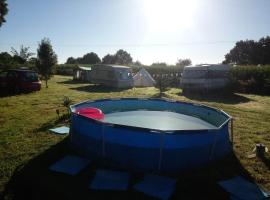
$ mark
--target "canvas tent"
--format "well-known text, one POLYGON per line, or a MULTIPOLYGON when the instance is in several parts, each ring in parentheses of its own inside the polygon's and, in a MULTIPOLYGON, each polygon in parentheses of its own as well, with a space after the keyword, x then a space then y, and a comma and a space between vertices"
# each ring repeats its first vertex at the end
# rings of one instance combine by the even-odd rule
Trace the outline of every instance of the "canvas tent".
POLYGON ((88 82, 92 81, 91 80, 91 69, 92 71, 91 67, 89 67, 77 66, 73 71, 73 80, 78 80, 88 82))
POLYGON ((134 78, 134 86, 139 87, 152 87, 154 86, 156 82, 155 81, 149 73, 143 68, 141 68, 138 73, 134 75, 133 80, 134 78))

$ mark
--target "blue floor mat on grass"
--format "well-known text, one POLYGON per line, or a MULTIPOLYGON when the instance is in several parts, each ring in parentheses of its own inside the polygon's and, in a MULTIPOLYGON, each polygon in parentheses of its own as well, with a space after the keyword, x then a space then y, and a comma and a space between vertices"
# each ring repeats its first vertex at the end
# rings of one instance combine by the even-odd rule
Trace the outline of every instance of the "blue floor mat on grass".
POLYGON ((49 129, 50 131, 56 134, 68 134, 70 129, 69 127, 63 126, 62 127, 52 128, 54 129, 49 129))
POLYGON ((96 173, 95 177, 93 179, 90 184, 90 188, 92 189, 101 190, 127 190, 128 188, 128 187, 130 176, 127 172, 114 171, 108 170, 97 170, 96 173))
POLYGON ((71 175, 75 175, 77 174, 83 169, 90 163, 90 161, 84 158, 83 158, 76 156, 70 155, 68 155, 66 156, 49 167, 49 169, 53 171, 65 173, 71 175))
POLYGON ((259 186, 255 184, 250 182, 239 176, 237 176, 231 179, 218 182, 219 185, 226 191, 231 194, 231 199, 237 200, 235 199, 244 200, 262 200, 267 198, 268 197, 269 197, 267 193, 263 191, 262 190, 259 186))
POLYGON ((160 176, 154 175, 145 175, 142 181, 138 183, 134 186, 135 189, 148 195, 154 197, 161 199, 169 199, 173 192, 175 188, 176 183, 176 179, 171 178, 167 177, 160 176))

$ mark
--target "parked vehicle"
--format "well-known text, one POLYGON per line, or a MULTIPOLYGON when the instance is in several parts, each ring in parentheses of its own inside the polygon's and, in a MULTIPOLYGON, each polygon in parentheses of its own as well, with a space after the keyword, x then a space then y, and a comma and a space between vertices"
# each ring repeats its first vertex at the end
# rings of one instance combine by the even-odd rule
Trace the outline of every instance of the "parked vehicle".
POLYGON ((185 94, 185 92, 196 91, 205 92, 223 89, 228 85, 229 81, 229 72, 230 68, 229 65, 217 64, 202 64, 204 65, 188 66, 184 68, 180 84, 182 89, 185 94))
POLYGON ((37 91, 41 89, 41 82, 38 77, 38 73, 34 71, 30 70, 18 69, 13 69, 15 70, 10 70, 2 71, 0 74, 0 87, 1 91, 5 92, 20 93, 18 92, 29 91, 37 91))

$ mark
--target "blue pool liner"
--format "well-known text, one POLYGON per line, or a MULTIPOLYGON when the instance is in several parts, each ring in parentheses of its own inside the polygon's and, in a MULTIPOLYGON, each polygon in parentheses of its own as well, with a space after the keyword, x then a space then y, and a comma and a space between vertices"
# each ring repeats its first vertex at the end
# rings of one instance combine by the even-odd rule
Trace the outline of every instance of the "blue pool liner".
POLYGON ((81 157, 71 155, 67 155, 49 167, 50 170, 57 172, 59 172, 71 175, 75 175, 77 174, 87 166, 90 162, 89 160, 81 157))
POLYGON ((114 171, 108 170, 97 170, 94 178, 91 182, 89 187, 92 189, 99 190, 114 190, 123 191, 128 189, 129 182, 130 176, 127 172, 114 171))
POLYGON ((237 176, 231 179, 218 182, 219 185, 226 191, 231 194, 231 199, 250 200, 262 200, 268 198, 269 198, 269 194, 261 189, 258 185, 255 184, 250 182, 239 176, 237 176))
POLYGON ((136 184, 134 187, 136 190, 144 193, 150 196, 165 200, 170 198, 170 197, 175 189, 176 181, 176 179, 171 178, 162 176, 154 175, 145 175, 142 181, 136 184))
POLYGON ((49 130, 54 133, 57 134, 68 134, 70 129, 70 128, 65 126, 61 126, 61 127, 50 129, 49 130))

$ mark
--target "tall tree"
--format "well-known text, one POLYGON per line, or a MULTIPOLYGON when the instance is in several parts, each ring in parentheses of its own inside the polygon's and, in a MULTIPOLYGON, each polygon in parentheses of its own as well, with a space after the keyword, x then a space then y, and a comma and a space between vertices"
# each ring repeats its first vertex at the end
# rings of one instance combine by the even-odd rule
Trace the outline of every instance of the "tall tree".
POLYGON ((0 28, 5 21, 6 23, 5 16, 8 12, 8 6, 6 2, 6 0, 0 0, 0 28))
POLYGON ((97 54, 93 52, 89 53, 88 53, 84 55, 82 59, 82 63, 78 63, 81 64, 96 64, 101 62, 101 61, 97 54))
POLYGON ((35 54, 31 52, 29 52, 30 47, 24 47, 22 44, 19 51, 18 52, 15 48, 11 47, 11 52, 16 59, 17 57, 17 60, 21 60, 20 63, 21 64, 22 64, 26 63, 31 56, 35 54), (21 58, 18 58, 19 57, 21 58))
POLYGON ((187 66, 192 65, 192 61, 189 59, 178 59, 176 65, 176 66, 183 67, 187 66))
POLYGON ((76 64, 77 63, 77 59, 73 58, 74 57, 69 57, 66 62, 66 64, 76 64))
POLYGON ((225 59, 222 63, 231 63, 247 65, 268 64, 270 64, 270 37, 268 36, 264 38, 262 38, 258 41, 251 40, 247 40, 243 41, 243 40, 236 42, 235 46, 231 49, 229 53, 225 55, 225 59))
POLYGON ((126 51, 122 49, 121 49, 117 51, 115 55, 115 63, 117 64, 126 65, 131 64, 133 59, 132 58, 130 54, 126 51))
POLYGON ((45 39, 42 39, 37 50, 37 59, 36 66, 39 71, 39 72, 45 80, 46 84, 46 88, 48 88, 48 84, 47 83, 50 78, 52 75, 52 68, 56 63, 57 65, 57 56, 53 50, 50 40, 47 38, 43 38, 45 39))
POLYGON ((105 64, 115 64, 115 56, 110 54, 105 55, 102 59, 102 63, 105 64))

